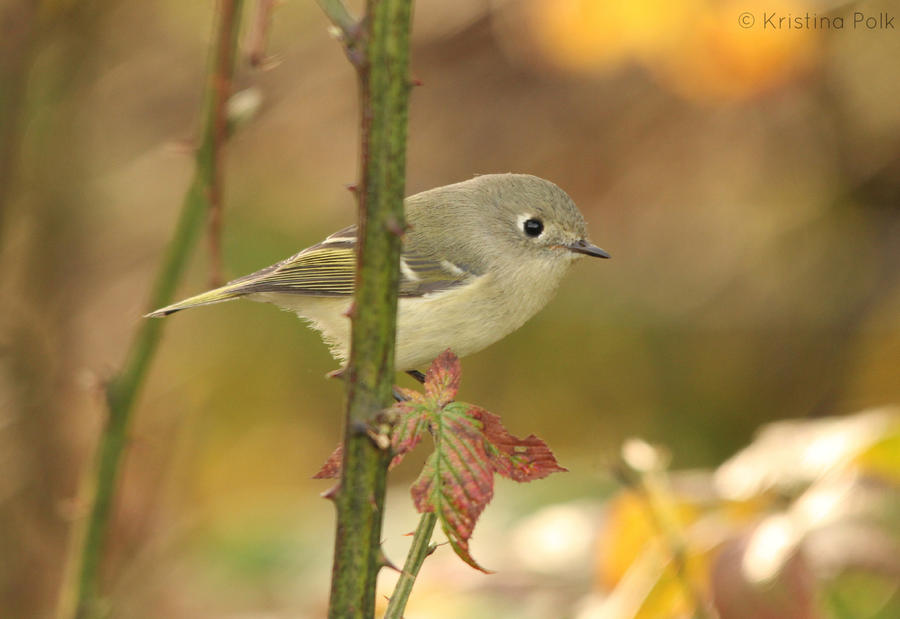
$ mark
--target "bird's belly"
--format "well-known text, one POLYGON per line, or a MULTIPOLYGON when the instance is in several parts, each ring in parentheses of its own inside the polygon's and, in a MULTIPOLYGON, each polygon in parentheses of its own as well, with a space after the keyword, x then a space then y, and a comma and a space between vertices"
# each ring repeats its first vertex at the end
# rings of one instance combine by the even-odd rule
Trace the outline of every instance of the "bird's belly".
POLYGON ((272 303, 288 311, 292 311, 307 322, 320 333, 324 341, 330 348, 333 357, 344 364, 349 357, 350 337, 350 321, 347 315, 351 302, 351 297, 323 297, 319 296, 276 293, 261 293, 249 295, 249 299, 272 303))
POLYGON ((461 357, 477 352, 499 340, 518 328, 539 310, 543 303, 531 303, 502 297, 479 288, 485 287, 490 288, 490 282, 484 279, 471 284, 421 298, 400 299, 398 310, 398 331, 395 356, 397 369, 411 369, 427 365, 444 350, 448 348, 461 357))
MULTIPOLYGON (((544 305, 549 295, 530 295, 526 298, 511 298, 495 288, 488 276, 469 284, 422 297, 400 298, 398 303, 397 334, 395 352, 395 366, 398 371, 425 367, 445 349, 449 348, 460 357, 477 352, 502 338, 518 328, 544 305)), ((350 320, 346 315, 351 300, 346 297, 321 297, 264 293, 249 296, 253 299, 271 302, 296 313, 321 333, 335 358, 344 363, 348 359, 350 344, 350 320)))

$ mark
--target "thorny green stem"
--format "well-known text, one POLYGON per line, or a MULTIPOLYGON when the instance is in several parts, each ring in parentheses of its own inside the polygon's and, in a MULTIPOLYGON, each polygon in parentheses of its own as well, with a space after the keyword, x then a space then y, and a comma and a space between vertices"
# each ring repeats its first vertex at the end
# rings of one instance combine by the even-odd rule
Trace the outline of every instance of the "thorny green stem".
MULTIPOLYGON (((122 368, 107 384, 105 393, 109 416, 100 436, 93 468, 86 473, 81 493, 90 510, 81 530, 75 532, 58 613, 59 619, 91 619, 102 615, 100 595, 100 569, 123 451, 127 443, 127 431, 134 404, 160 340, 163 324, 161 320, 144 320, 137 331, 122 368)), ((203 225, 205 215, 211 207, 214 197, 219 195, 221 153, 226 129, 222 111, 229 95, 243 0, 220 0, 214 47, 206 86, 201 144, 196 154, 194 177, 184 200, 179 221, 171 239, 150 296, 149 308, 154 309, 170 303, 203 225)))
POLYGON ((329 615, 333 619, 373 617, 377 574, 383 563, 380 545, 387 471, 391 453, 377 445, 369 435, 382 411, 391 405, 394 376, 394 348, 401 239, 396 230, 403 230, 407 123, 410 83, 408 77, 410 24, 412 0, 368 0, 364 17, 357 25, 338 0, 319 0, 324 10, 344 34, 345 51, 356 69, 359 83, 361 127, 361 168, 358 186, 358 238, 357 275, 352 319, 351 352, 346 374, 347 404, 341 484, 333 495, 337 511, 337 520, 329 615))

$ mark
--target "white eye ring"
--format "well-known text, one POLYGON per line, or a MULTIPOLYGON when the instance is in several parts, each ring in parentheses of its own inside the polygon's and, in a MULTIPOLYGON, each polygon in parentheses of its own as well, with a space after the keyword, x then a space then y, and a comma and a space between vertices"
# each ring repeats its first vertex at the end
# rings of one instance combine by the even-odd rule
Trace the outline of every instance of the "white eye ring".
POLYGON ((527 236, 531 238, 536 238, 542 235, 544 228, 543 222, 539 217, 532 215, 520 215, 517 219, 518 228, 527 236))

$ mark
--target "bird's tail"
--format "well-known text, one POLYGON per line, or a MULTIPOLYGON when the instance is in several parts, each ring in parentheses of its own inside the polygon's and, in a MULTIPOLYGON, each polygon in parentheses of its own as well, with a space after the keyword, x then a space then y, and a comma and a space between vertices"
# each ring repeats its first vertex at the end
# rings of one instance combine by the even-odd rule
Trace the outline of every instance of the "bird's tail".
POLYGON ((144 317, 164 317, 181 310, 199 306, 212 304, 232 300, 243 296, 246 292, 242 282, 233 282, 223 286, 188 298, 181 301, 148 313, 144 317))

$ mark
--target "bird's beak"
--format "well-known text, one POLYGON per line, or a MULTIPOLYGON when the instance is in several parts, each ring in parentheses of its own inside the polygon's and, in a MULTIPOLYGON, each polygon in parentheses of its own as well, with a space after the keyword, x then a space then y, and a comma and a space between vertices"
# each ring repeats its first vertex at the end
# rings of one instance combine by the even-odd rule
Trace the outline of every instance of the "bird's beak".
POLYGON ((590 243, 583 239, 582 239, 567 245, 563 246, 570 251, 596 257, 607 259, 611 257, 606 251, 590 243))

